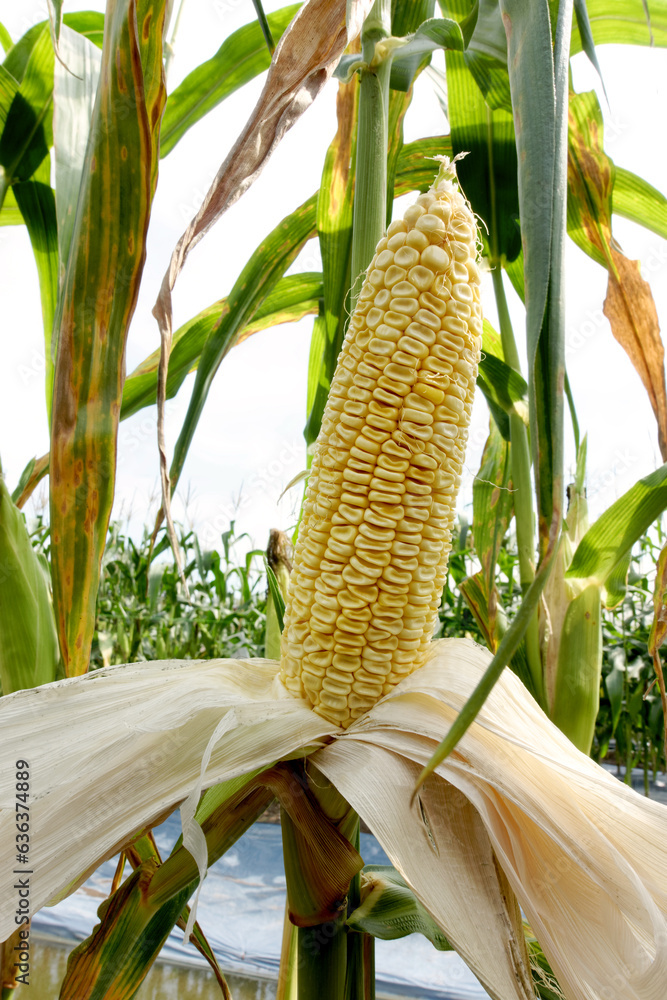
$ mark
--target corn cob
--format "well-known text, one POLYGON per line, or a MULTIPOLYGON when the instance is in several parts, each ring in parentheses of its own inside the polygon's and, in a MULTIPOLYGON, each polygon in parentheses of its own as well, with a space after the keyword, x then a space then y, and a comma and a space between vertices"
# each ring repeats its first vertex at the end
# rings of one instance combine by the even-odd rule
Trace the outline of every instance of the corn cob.
POLYGON ((345 728, 424 661, 441 599, 472 404, 482 330, 475 219, 455 183, 453 169, 444 165, 434 186, 389 227, 369 267, 340 354, 313 459, 289 589, 281 651, 281 675, 286 688, 306 698, 318 713, 345 728))

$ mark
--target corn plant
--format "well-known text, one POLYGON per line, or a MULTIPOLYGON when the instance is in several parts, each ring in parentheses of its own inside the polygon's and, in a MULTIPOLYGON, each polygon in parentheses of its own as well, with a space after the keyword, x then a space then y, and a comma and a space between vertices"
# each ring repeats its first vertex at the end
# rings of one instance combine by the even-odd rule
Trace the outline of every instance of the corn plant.
MULTIPOLYGON (((642 1, 443 0, 437 18, 433 0, 311 0, 260 19, 225 42, 215 58, 167 96, 163 72, 164 0, 108 0, 105 17, 63 14, 61 4, 14 45, 3 35, 0 221, 25 223, 35 249, 42 296, 51 451, 28 465, 12 496, 0 482, 2 521, 1 719, 5 752, 0 766, 3 900, 14 899, 14 858, 31 859, 14 832, 16 805, 24 806, 40 863, 30 870, 32 910, 72 892, 104 859, 121 852, 117 877, 94 932, 71 956, 60 997, 131 997, 176 922, 209 954, 195 905, 207 869, 277 797, 281 804, 288 899, 279 994, 305 1000, 373 997, 373 936, 395 936, 396 888, 407 925, 458 951, 495 1000, 564 994, 570 1000, 602 1000, 610 993, 647 1000, 662 989, 667 942, 664 810, 616 781, 588 757, 600 686, 600 602, 623 594, 632 545, 667 505, 667 465, 644 478, 588 528, 585 500, 585 443, 578 440, 578 467, 566 513, 563 464, 565 240, 567 233, 609 272, 608 316, 650 392, 662 448, 667 437, 662 346, 650 317, 650 294, 611 237, 611 207, 661 233, 667 232, 665 198, 605 156, 596 98, 568 92, 570 54, 606 41, 666 44, 667 16, 653 3, 650 31, 642 1), (157 402, 162 502, 150 545, 165 524, 187 601, 189 563, 171 518, 171 501, 217 370, 230 350, 256 330, 315 312, 306 397, 310 474, 287 592, 273 572, 268 650, 284 623, 281 659, 160 660, 104 668, 88 674, 114 485, 118 423, 124 416, 157 402), (338 130, 325 157, 321 187, 262 241, 228 294, 174 332, 171 295, 190 251, 263 169, 287 128, 306 110, 335 71, 339 81, 338 130), (197 119, 269 65, 260 100, 173 254, 154 306, 162 347, 126 378, 122 359, 141 280, 158 164, 197 119), (458 584, 489 648, 455 637, 434 641, 476 375, 493 417, 475 494, 472 531, 479 570, 458 584), (406 145, 401 132, 416 78, 436 48, 446 52, 448 133, 406 145), (18 508, 49 472, 50 582, 29 540, 18 508), (497 568, 513 517, 522 601, 511 618, 498 599, 497 568), (188 410, 171 458, 164 437, 164 406, 192 368, 198 369, 188 410), (504 292, 507 277, 525 300, 528 369, 524 380, 504 292), (363 869, 357 834, 363 816, 394 864, 384 877, 363 869), (149 830, 179 805, 184 835, 168 859, 159 857, 149 830), (491 268, 501 330, 483 323, 479 306, 480 254, 491 268), (307 239, 320 241, 322 273, 285 274, 307 239), (418 193, 402 220, 389 221, 395 195, 418 193)), ((667 557, 660 556, 651 649, 664 700, 660 661, 667 557)), ((0 914, 8 952, 27 935, 23 904, 0 914)))

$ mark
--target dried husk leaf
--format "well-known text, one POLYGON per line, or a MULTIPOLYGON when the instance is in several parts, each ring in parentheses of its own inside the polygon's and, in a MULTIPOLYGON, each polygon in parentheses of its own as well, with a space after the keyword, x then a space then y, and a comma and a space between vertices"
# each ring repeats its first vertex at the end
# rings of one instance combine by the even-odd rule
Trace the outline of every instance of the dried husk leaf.
MULTIPOLYGON (((364 741, 345 738, 315 756, 314 762, 363 817, 396 867, 494 1000, 526 1000, 534 996, 518 905, 496 861, 489 838, 473 807, 455 787, 436 778, 428 779, 412 809, 409 802, 421 768, 401 755, 364 741)), ((387 732, 387 745, 394 734, 387 732)), ((360 723, 355 724, 346 732, 351 733, 360 723)), ((432 753, 433 742, 427 741, 432 753)))
POLYGON ((612 235, 613 194, 615 165, 603 150, 603 124, 601 111, 595 93, 570 94, 569 115, 568 171, 568 231, 578 245, 609 271, 608 289, 603 311, 610 323, 614 337, 623 347, 640 377, 649 397, 658 427, 659 444, 663 460, 667 462, 667 393, 664 370, 664 355, 656 308, 649 285, 641 276, 639 262, 630 260, 623 255, 612 235))
MULTIPOLYGON (((667 963, 667 808, 632 791, 579 751, 555 728, 511 671, 505 671, 478 716, 453 753, 437 768, 437 773, 459 789, 480 814, 495 853, 569 1000, 606 1000, 610 982, 623 1000, 657 1000, 663 995, 667 963)), ((326 774, 328 754, 343 756, 347 742, 362 741, 392 750, 423 766, 471 693, 491 658, 488 652, 463 639, 435 642, 430 660, 334 744, 314 757, 326 774)), ((433 881, 420 898, 433 913, 441 892, 441 882, 433 881)), ((365 768, 362 779, 367 788, 382 782, 380 770, 365 768)), ((409 797, 394 807, 402 816, 408 809, 409 797)), ((343 794, 356 794, 348 781, 343 794)))
MULTIPOLYGON (((183 800, 197 804, 203 788, 265 766, 337 730, 299 701, 286 693, 276 678, 277 664, 263 660, 214 660, 205 662, 171 661, 106 668, 85 676, 10 695, 0 700, 3 751, 0 762, 0 899, 13 898, 15 760, 26 757, 31 763, 31 837, 39 852, 39 864, 31 878, 32 911, 71 892, 105 859, 111 857, 140 832, 158 822, 183 800)), ((0 941, 14 929, 14 916, 6 909, 0 915, 0 941)))
POLYGON ((664 354, 657 311, 649 284, 642 278, 640 261, 631 261, 613 247, 611 253, 613 264, 609 271, 609 281, 603 311, 610 323, 614 337, 623 347, 640 377, 648 395, 658 426, 659 444, 663 461, 667 461, 667 392, 665 387, 664 354))

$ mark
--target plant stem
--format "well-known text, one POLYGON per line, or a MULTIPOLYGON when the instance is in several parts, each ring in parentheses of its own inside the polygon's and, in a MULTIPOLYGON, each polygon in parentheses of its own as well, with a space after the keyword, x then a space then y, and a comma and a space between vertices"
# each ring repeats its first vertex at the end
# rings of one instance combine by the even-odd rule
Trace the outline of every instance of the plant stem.
POLYGON ((354 307, 360 286, 359 277, 366 269, 385 230, 386 209, 389 77, 391 65, 389 58, 370 68, 375 52, 375 43, 391 34, 391 0, 376 0, 361 32, 362 55, 367 66, 361 71, 358 128, 353 235, 351 258, 352 282, 352 307, 354 307))
MULTIPOLYGON (((511 413, 510 418, 511 468, 519 566, 521 586, 524 596, 535 577, 534 552, 534 516, 533 512, 530 450, 526 425, 518 413, 511 413)), ((499 319, 504 358, 509 366, 521 373, 520 362, 503 285, 502 269, 497 262, 492 271, 494 289, 499 319)), ((537 699, 545 709, 543 673, 540 650, 537 613, 533 613, 529 622, 525 636, 527 658, 537 699)))

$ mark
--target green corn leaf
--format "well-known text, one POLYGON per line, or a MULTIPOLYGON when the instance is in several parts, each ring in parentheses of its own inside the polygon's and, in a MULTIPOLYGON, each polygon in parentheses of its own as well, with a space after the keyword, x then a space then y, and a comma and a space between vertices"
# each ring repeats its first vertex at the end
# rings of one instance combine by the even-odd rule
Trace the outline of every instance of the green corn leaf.
MULTIPOLYGON (((501 108, 491 111, 472 71, 471 64, 481 71, 484 64, 489 71, 489 53, 495 51, 492 41, 496 33, 495 14, 492 5, 486 5, 480 12, 470 48, 466 53, 447 52, 448 117, 451 125, 451 140, 454 154, 470 153, 456 165, 461 186, 473 209, 484 221, 486 228, 481 227, 486 253, 494 261, 515 259, 521 248, 521 237, 517 222, 519 213, 516 147, 511 113, 501 108), (479 36, 492 38, 484 46, 484 52, 470 52, 479 36), (487 16, 493 23, 485 30, 487 16)), ((469 0, 449 0, 447 7, 458 17, 463 17, 470 8, 469 0)), ((488 90, 500 87, 489 78, 488 90)), ((507 70, 502 68, 499 75, 507 75, 507 70)))
POLYGON ((612 669, 605 677, 605 685, 611 708, 612 736, 615 732, 619 721, 622 708, 625 671, 615 664, 612 669))
POLYGON ((61 265, 61 283, 64 278, 64 268, 68 259, 85 157, 100 69, 101 52, 90 40, 65 25, 61 33, 59 46, 61 61, 56 61, 54 76, 54 141, 56 176, 56 207, 58 222, 58 240, 61 265))
MULTIPOLYGON (((285 322, 294 322, 317 311, 322 295, 321 274, 313 271, 281 278, 247 323, 240 330, 232 346, 242 342, 254 333, 285 322)), ((167 384, 167 399, 176 395, 188 373, 196 371, 202 351, 211 332, 229 313, 229 299, 225 298, 214 303, 174 332, 167 384)), ((121 421, 157 401, 157 375, 160 353, 158 349, 147 357, 126 379, 123 390, 121 421)))
POLYGON ((103 45, 104 23, 104 14, 98 11, 91 11, 66 12, 63 17, 63 24, 87 38, 101 50, 103 45))
POLYGON ((73 950, 69 957, 66 974, 61 986, 60 1000, 91 1000, 102 995, 109 1000, 122 1000, 133 995, 144 979, 171 930, 178 919, 192 890, 190 886, 185 887, 159 908, 151 907, 146 900, 151 884, 161 865, 154 859, 145 862, 130 875, 114 894, 102 903, 98 910, 99 922, 90 936, 73 950))
POLYGON ((572 18, 572 0, 562 0, 559 6, 554 48, 548 0, 500 0, 508 38, 508 64, 514 102, 514 117, 522 126, 517 132, 519 198, 524 260, 530 399, 531 443, 534 457, 541 558, 555 541, 563 507, 563 445, 564 313, 563 287, 567 192, 567 140, 569 35, 572 18))
POLYGON ((493 591, 497 557, 511 519, 513 506, 510 473, 509 445, 501 436, 494 423, 490 421, 489 432, 478 473, 473 484, 473 535, 475 551, 481 565, 488 595, 493 591))
POLYGON ((399 151, 394 191, 395 197, 417 190, 424 193, 433 183, 434 177, 437 172, 437 166, 433 161, 433 157, 437 155, 445 155, 451 159, 453 155, 451 136, 442 136, 428 137, 403 145, 399 151))
POLYGON ((46 560, 34 550, 21 512, 17 509, 9 495, 4 479, 0 475, 0 679, 3 695, 55 681, 59 658, 58 643, 49 586, 49 576, 46 560))
MULTIPOLYGON (((667 3, 663 0, 650 0, 650 4, 646 4, 645 0, 613 0, 613 4, 607 0, 587 0, 588 17, 593 38, 596 45, 610 43, 655 46, 663 47, 667 45, 667 3), (650 23, 647 17, 647 7, 650 12, 650 23)), ((578 25, 574 25, 572 34, 571 53, 574 54, 585 49, 578 25)))
MULTIPOLYGON (((61 1000, 91 1000, 103 996, 109 1000, 132 997, 145 977, 169 933, 183 913, 186 902, 196 888, 199 880, 197 865, 191 853, 178 841, 166 863, 160 865, 156 857, 148 857, 98 910, 99 923, 88 938, 72 952, 60 995, 61 1000)), ((208 790, 196 812, 206 840, 209 865, 215 863, 259 817, 273 798, 273 793, 265 788, 250 786, 248 775, 208 790)))
POLYGON ((284 628, 285 601, 281 592, 276 575, 266 559, 264 559, 270 598, 267 601, 267 638, 265 654, 267 658, 280 659, 280 636, 284 628), (269 641, 269 619, 271 614, 276 617, 276 627, 273 631, 272 642, 269 641))
POLYGON ((465 54, 465 63, 490 109, 494 111, 501 110, 511 113, 511 99, 508 73, 506 63, 480 52, 468 50, 465 54))
MULTIPOLYGON (((191 127, 232 93, 267 69, 272 59, 260 26, 256 21, 237 30, 227 37, 215 55, 190 73, 168 98, 162 125, 160 152, 161 157, 168 154, 191 127)), ((292 4, 269 15, 267 19, 273 38, 277 41, 302 5, 292 4)))
POLYGON ((515 291, 519 297, 521 301, 525 303, 524 267, 523 266, 523 253, 521 252, 513 262, 504 262, 503 266, 515 291))
POLYGON ((625 556, 620 559, 613 568, 607 577, 602 593, 604 604, 607 609, 615 608, 622 604, 627 591, 627 584, 629 571, 632 559, 632 551, 629 549, 625 556))
POLYGON ((647 228, 667 240, 667 198, 647 182, 631 172, 616 166, 613 185, 612 204, 612 211, 617 214, 647 228))
POLYGON ((392 89, 407 92, 411 86, 420 67, 428 63, 431 53, 437 49, 451 49, 463 52, 464 41, 460 26, 454 19, 430 18, 422 23, 406 42, 395 50, 392 62, 390 84, 392 89))
POLYGON ((601 70, 598 59, 588 13, 587 0, 574 0, 574 6, 576 19, 576 23, 582 48, 589 60, 596 70, 604 88, 604 83, 601 70))
MULTIPOLYGON (((46 156, 30 181, 14 184, 13 190, 19 210, 27 228, 36 264, 39 281, 43 323, 47 385, 51 385, 53 374, 51 340, 58 295, 58 230, 56 216, 56 204, 54 192, 50 185, 50 156, 46 156)), ((47 412, 50 412, 50 392, 47 396, 47 412)))
POLYGON ((0 226, 24 225, 24 221, 17 204, 15 196, 12 188, 7 188, 2 206, 0 210, 0 226))
MULTIPOLYGON (((52 106, 54 55, 49 27, 43 27, 31 50, 17 91, 8 110, 0 141, 0 165, 3 169, 8 183, 28 180, 47 155, 52 142, 52 106)), ((8 60, 4 60, 6 71, 8 60)))
POLYGON ((294 260, 302 247, 312 234, 314 224, 315 200, 313 196, 279 224, 262 243, 260 247, 243 269, 228 298, 229 311, 212 330, 203 349, 189 406, 175 449, 170 472, 172 490, 178 481, 193 437, 214 377, 222 360, 236 341, 239 333, 252 318, 256 310, 294 260))
POLYGON ((618 564, 627 559, 634 545, 667 506, 667 463, 657 470, 637 482, 597 519, 580 541, 565 579, 577 579, 604 587, 618 564))
POLYGON ((368 865, 361 870, 361 886, 362 904, 351 913, 346 922, 349 927, 356 931, 370 934, 383 940, 394 940, 415 933, 422 933, 438 951, 451 951, 452 947, 428 912, 417 898, 399 873, 392 866, 368 865))
POLYGON ((528 387, 522 376, 502 360, 493 354, 485 354, 479 365, 478 383, 486 398, 508 414, 516 412, 516 403, 524 404, 523 409, 527 412, 525 405, 528 387))
POLYGON ((351 264, 356 142, 359 83, 355 76, 348 84, 339 84, 337 107, 338 128, 334 139, 327 150, 317 202, 317 229, 323 269, 323 311, 316 321, 309 359, 308 383, 313 389, 312 398, 308 400, 308 415, 304 434, 307 445, 313 444, 319 433, 324 408, 340 351, 350 306, 350 285, 357 277, 350 274, 351 264))
MULTIPOLYGON (((506 33, 502 18, 500 7, 497 0, 482 0, 479 4, 469 2, 468 7, 473 8, 478 5, 478 10, 474 30, 468 48, 472 51, 481 53, 497 60, 507 67, 507 44, 506 33)), ((450 0, 446 0, 446 4, 450 6, 450 0)))
MULTIPOLYGON (((31 52, 44 29, 50 30, 48 21, 41 21, 30 28, 9 51, 3 65, 20 84, 31 52)), ((103 39, 104 15, 96 11, 81 11, 64 14, 63 23, 73 30, 90 39, 101 50, 103 39)))
POLYGON ((159 125, 164 99, 162 76, 162 34, 165 0, 124 0, 113 7, 106 24, 101 73, 92 128, 94 139, 88 146, 68 262, 56 318, 58 338, 54 387, 50 469, 53 590, 60 644, 67 675, 86 673, 93 634, 100 567, 114 494, 117 426, 120 410, 126 340, 143 269, 146 236, 156 178, 159 125), (147 35, 137 25, 151 25, 147 35))
POLYGON ((0 66, 0 132, 3 130, 13 101, 18 91, 18 84, 12 75, 2 66, 0 66))
POLYGON ((433 17, 435 6, 435 0, 393 0, 391 15, 391 28, 393 36, 400 37, 412 34, 425 21, 433 17))
POLYGON ((9 33, 4 24, 0 23, 0 44, 4 51, 6 55, 13 46, 13 42, 9 33))

